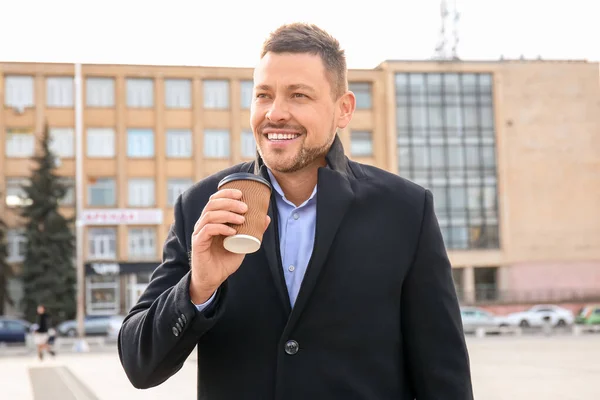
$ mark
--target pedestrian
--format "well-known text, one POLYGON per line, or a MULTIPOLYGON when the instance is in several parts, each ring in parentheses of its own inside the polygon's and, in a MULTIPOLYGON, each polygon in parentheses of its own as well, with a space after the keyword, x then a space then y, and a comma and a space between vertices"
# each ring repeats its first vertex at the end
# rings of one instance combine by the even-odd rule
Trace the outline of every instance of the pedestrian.
POLYGON ((51 329, 50 320, 50 315, 47 313, 44 305, 40 304, 37 308, 37 320, 36 324, 37 326, 34 331, 34 342, 37 348, 37 352, 39 360, 43 360, 44 356, 44 351, 46 351, 53 356, 55 356, 55 352, 52 349, 48 343, 49 337, 49 330, 51 329))
POLYGON ((119 335, 118 350, 126 375, 137 389, 159 385, 177 372, 197 345, 198 349, 198 399, 405 399, 466 400, 473 399, 469 361, 451 269, 429 191, 394 174, 347 159, 337 131, 348 127, 356 106, 356 97, 348 88, 345 54, 336 39, 315 25, 295 23, 277 28, 265 42, 255 71, 250 121, 258 151, 256 161, 236 165, 200 181, 176 199, 174 221, 164 247, 163 260, 155 271, 147 288, 125 319, 119 335), (241 225, 248 207, 238 189, 217 189, 223 177, 239 172, 253 173, 267 180, 273 188, 259 251, 245 255, 226 251, 222 239, 237 233, 230 225, 241 225))

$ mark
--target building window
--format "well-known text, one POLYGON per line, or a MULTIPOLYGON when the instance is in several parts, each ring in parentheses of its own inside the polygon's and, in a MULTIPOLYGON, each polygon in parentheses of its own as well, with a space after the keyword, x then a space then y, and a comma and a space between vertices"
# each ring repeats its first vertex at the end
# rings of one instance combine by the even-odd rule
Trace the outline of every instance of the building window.
POLYGON ((28 158, 33 156, 35 151, 35 136, 31 130, 11 128, 12 129, 7 129, 6 144, 6 156, 13 158, 28 158))
POLYGON ((229 158, 230 152, 230 138, 228 130, 221 130, 212 129, 204 131, 204 156, 208 158, 229 158))
POLYGON ((491 75, 486 73, 443 73, 399 73, 395 76, 398 147, 398 173, 431 190, 434 196, 435 209, 446 245, 450 249, 487 248, 499 248, 499 243, 494 118, 492 110, 492 94, 491 75))
POLYGON ((107 108, 114 107, 115 103, 115 86, 113 78, 107 78, 95 77, 95 78, 86 78, 86 103, 88 107, 107 108))
POLYGON ((139 299, 146 289, 150 281, 151 276, 152 272, 140 272, 136 274, 129 274, 128 278, 126 296, 126 310, 131 310, 137 303, 139 299))
POLYGON ((129 179, 128 184, 128 202, 129 206, 138 207, 147 207, 155 205, 155 183, 153 179, 149 178, 136 178, 134 179, 129 179))
POLYGON ((59 199, 59 204, 62 206, 73 206, 75 203, 75 182, 74 178, 68 177, 61 177, 60 179, 61 183, 65 186, 66 190, 65 194, 62 199, 59 199))
POLYGON ((88 185, 88 206, 114 206, 116 203, 116 188, 115 179, 111 178, 99 178, 93 179, 93 177, 88 185))
POLYGON ((139 158, 154 157, 154 134, 152 129, 128 129, 127 134, 127 147, 128 157, 139 158))
POLYGON ((475 300, 478 302, 494 301, 499 299, 498 282, 498 267, 480 267, 478 268, 474 268, 475 292, 475 300))
POLYGON ((369 82, 353 82, 349 84, 349 90, 355 94, 356 100, 356 109, 372 109, 372 84, 369 82))
POLYGON ((74 82, 73 77, 50 77, 46 79, 46 102, 48 107, 73 107, 74 101, 74 82))
POLYGON ((126 80, 127 96, 127 106, 133 108, 151 108, 154 104, 153 97, 154 99, 154 81, 151 79, 129 78, 126 80))
POLYGON ((73 128, 62 128, 54 127, 49 129, 50 139, 50 151, 57 156, 64 158, 70 158, 74 157, 74 132, 73 128))
POLYGON ((359 157, 369 157, 373 155, 373 151, 372 134, 370 131, 351 131, 351 155, 359 157))
POLYGON ((187 109, 191 108, 191 81, 187 79, 165 79, 165 106, 168 108, 180 108, 187 109))
POLYGON ((190 158, 192 155, 192 134, 190 130, 184 129, 171 129, 167 131, 166 139, 167 137, 167 150, 166 148, 167 157, 172 158, 190 158))
POLYGON ((241 105, 242 109, 250 109, 253 98, 253 80, 245 80, 240 82, 241 96, 241 105))
POLYGON ((115 133, 113 128, 87 128, 87 155, 91 158, 113 158, 115 155, 115 133))
POLYGON ((244 158, 254 158, 256 155, 256 144, 252 130, 246 130, 241 132, 241 156, 244 158))
POLYGON ((18 207, 25 206, 31 204, 31 200, 27 196, 27 194, 23 188, 29 185, 29 180, 26 178, 6 178, 6 188, 5 192, 6 200, 6 205, 10 207, 18 207))
POLYGON ((116 249, 116 228, 111 228, 104 227, 100 228, 88 228, 88 239, 89 247, 88 258, 96 260, 111 260, 116 259, 117 254, 116 249))
POLYGON ((129 228, 128 235, 128 252, 129 258, 140 260, 157 259, 156 240, 156 230, 152 228, 129 228))
POLYGON ((26 250, 27 240, 22 229, 9 229, 6 236, 7 250, 7 261, 10 263, 18 263, 23 261, 25 257, 26 250))
POLYGON ((190 187, 193 183, 193 179, 179 178, 169 178, 167 184, 167 191, 168 189, 167 198, 167 203, 170 207, 174 205, 178 196, 190 187))
POLYGON ((229 109, 229 81, 225 80, 204 80, 204 108, 211 109, 229 109))
POLYGON ((119 275, 113 274, 107 275, 92 275, 86 278, 86 310, 88 315, 114 315, 119 313, 120 307, 120 282, 119 275))
POLYGON ((11 107, 23 110, 27 107, 34 107, 34 80, 32 76, 7 75, 5 78, 5 105, 11 107))

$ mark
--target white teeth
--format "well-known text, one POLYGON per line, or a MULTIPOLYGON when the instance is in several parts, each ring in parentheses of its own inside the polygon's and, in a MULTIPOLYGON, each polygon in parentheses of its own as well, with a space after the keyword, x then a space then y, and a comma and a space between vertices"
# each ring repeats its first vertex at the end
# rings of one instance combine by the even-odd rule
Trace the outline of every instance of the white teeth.
POLYGON ((290 140, 295 138, 300 135, 296 134, 276 133, 270 133, 267 135, 269 140, 290 140))

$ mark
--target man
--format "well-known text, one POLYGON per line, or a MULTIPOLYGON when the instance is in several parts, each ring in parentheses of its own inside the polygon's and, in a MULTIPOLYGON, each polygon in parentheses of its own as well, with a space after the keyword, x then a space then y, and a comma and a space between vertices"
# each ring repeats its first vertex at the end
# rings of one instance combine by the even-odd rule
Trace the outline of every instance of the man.
POLYGON ((37 348, 38 358, 42 361, 44 356, 44 351, 46 351, 53 356, 55 356, 55 352, 51 348, 49 342, 49 331, 51 330, 50 323, 50 316, 46 311, 44 305, 40 304, 37 308, 37 326, 33 334, 34 342, 37 348))
POLYGON ((434 212, 431 193, 393 174, 347 160, 336 132, 349 124, 355 108, 355 95, 347 89, 346 58, 337 41, 318 27, 294 23, 277 29, 265 42, 260 61, 254 72, 254 96, 251 108, 251 123, 259 154, 255 162, 237 165, 203 180, 180 196, 175 206, 175 219, 164 248, 164 259, 141 298, 124 321, 119 338, 119 352, 126 374, 137 389, 157 386, 177 372, 197 344, 198 348, 198 398, 203 399, 415 399, 472 399, 469 363, 450 266, 434 212), (261 250, 245 256, 227 252, 216 239, 236 233, 226 223, 242 223, 246 207, 238 190, 217 190, 217 184, 225 175, 240 171, 257 173, 270 180, 274 187, 261 250))

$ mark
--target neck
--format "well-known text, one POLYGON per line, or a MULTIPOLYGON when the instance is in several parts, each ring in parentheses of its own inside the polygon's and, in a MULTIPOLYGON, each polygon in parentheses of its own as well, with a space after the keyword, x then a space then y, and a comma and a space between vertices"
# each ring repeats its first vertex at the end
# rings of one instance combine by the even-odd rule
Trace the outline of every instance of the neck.
POLYGON ((286 198, 295 205, 298 206, 305 202, 311 195, 317 183, 318 173, 318 168, 323 167, 327 165, 325 159, 323 159, 308 166, 299 171, 291 173, 284 173, 277 171, 271 170, 271 172, 276 179, 279 185, 284 193, 286 198))

